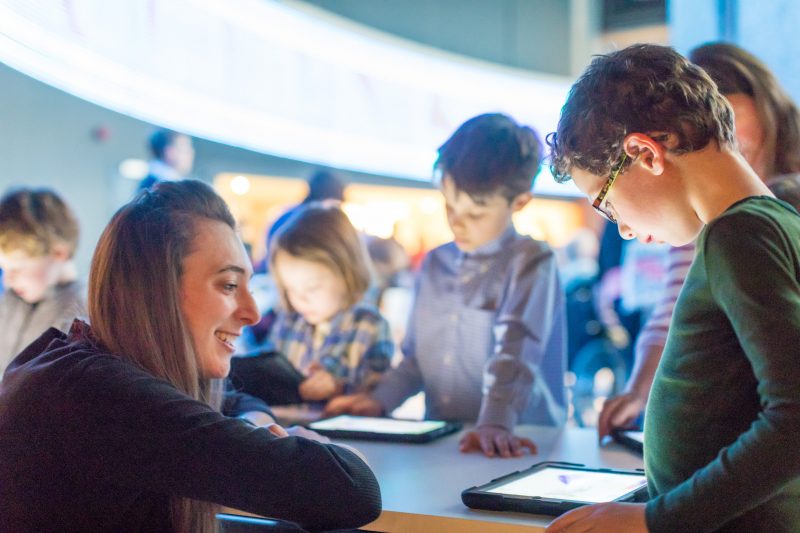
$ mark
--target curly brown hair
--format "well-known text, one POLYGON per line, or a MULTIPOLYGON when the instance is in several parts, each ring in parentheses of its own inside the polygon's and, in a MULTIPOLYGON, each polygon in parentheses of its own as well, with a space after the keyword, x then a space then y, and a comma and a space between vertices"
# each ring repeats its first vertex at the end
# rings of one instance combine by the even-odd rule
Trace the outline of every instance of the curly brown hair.
POLYGON ((669 47, 646 44, 638 44, 610 54, 595 57, 585 72, 572 87, 562 111, 556 132, 549 134, 546 140, 551 149, 551 171, 558 182, 568 181, 570 169, 576 167, 597 175, 606 175, 622 159, 624 137, 631 133, 670 134, 677 140, 670 152, 685 153, 705 148, 712 140, 723 146, 735 146, 733 114, 729 104, 706 73, 669 47))

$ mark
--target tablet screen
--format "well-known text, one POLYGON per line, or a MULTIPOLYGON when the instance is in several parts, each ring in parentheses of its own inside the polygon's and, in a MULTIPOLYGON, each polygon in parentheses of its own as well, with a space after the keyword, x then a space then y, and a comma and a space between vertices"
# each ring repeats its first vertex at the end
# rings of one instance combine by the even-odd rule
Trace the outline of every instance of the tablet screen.
POLYGON ((403 435, 419 435, 443 428, 446 423, 442 421, 414 421, 372 417, 361 417, 345 415, 315 422, 309 425, 310 429, 328 431, 346 431, 403 435))
POLYGON ((644 443, 644 433, 641 431, 623 430, 619 432, 623 436, 629 438, 638 442, 642 444, 644 443))
POLYGON ((591 471, 554 467, 547 467, 520 478, 516 479, 487 490, 487 492, 519 496, 547 498, 548 499, 596 503, 613 501, 647 484, 644 475, 591 471))

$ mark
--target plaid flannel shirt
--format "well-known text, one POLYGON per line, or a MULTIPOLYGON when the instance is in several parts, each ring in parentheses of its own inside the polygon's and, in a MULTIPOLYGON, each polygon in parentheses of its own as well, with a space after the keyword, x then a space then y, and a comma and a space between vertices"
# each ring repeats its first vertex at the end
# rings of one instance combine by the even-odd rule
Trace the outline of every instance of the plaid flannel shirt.
POLYGON ((299 371, 304 371, 316 361, 335 377, 344 381, 346 393, 367 390, 373 387, 382 373, 389 368, 394 348, 388 323, 374 307, 362 304, 356 305, 339 313, 328 323, 329 331, 318 348, 314 349, 314 327, 297 313, 278 312, 270 334, 271 347, 285 355, 299 371))

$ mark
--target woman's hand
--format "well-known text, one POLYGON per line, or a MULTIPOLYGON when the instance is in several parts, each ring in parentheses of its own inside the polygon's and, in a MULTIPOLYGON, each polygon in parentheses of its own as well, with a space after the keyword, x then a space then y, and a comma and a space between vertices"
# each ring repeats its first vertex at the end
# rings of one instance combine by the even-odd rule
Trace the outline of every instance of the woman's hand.
POLYGON ((332 374, 318 365, 312 366, 309 377, 302 382, 299 387, 300 396, 306 401, 318 401, 328 399, 342 392, 343 386, 332 374))
POLYGON ((618 503, 610 502, 577 508, 555 519, 546 529, 546 533, 565 533, 582 532, 605 533, 648 533, 645 516, 645 504, 618 503))
POLYGON ((482 425, 466 433, 460 440, 460 452, 465 453, 473 451, 480 451, 490 458, 498 455, 505 458, 522 456, 526 447, 533 455, 538 451, 536 446, 530 439, 518 437, 504 427, 489 425, 482 425))
POLYGON ((281 438, 289 436, 287 430, 280 425, 276 423, 272 423, 262 426, 267 429, 271 433, 277 437, 281 438))
POLYGON ((327 444, 331 443, 330 439, 312 430, 299 426, 291 426, 286 428, 276 423, 272 423, 264 426, 269 431, 274 435, 280 438, 292 436, 295 437, 301 437, 318 442, 323 444, 327 444))

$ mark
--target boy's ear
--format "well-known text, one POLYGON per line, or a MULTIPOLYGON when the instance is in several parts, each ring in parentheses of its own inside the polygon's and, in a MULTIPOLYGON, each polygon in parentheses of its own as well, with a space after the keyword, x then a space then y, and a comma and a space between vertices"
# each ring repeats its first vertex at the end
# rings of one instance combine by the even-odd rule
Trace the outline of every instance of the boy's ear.
POLYGON ((533 196, 530 191, 521 193, 514 198, 511 203, 512 212, 517 212, 524 208, 530 201, 533 196))
POLYGON ((629 158, 634 159, 639 162, 642 167, 654 174, 659 175, 664 173, 666 148, 663 145, 646 134, 640 133, 631 133, 623 140, 623 147, 629 158))

